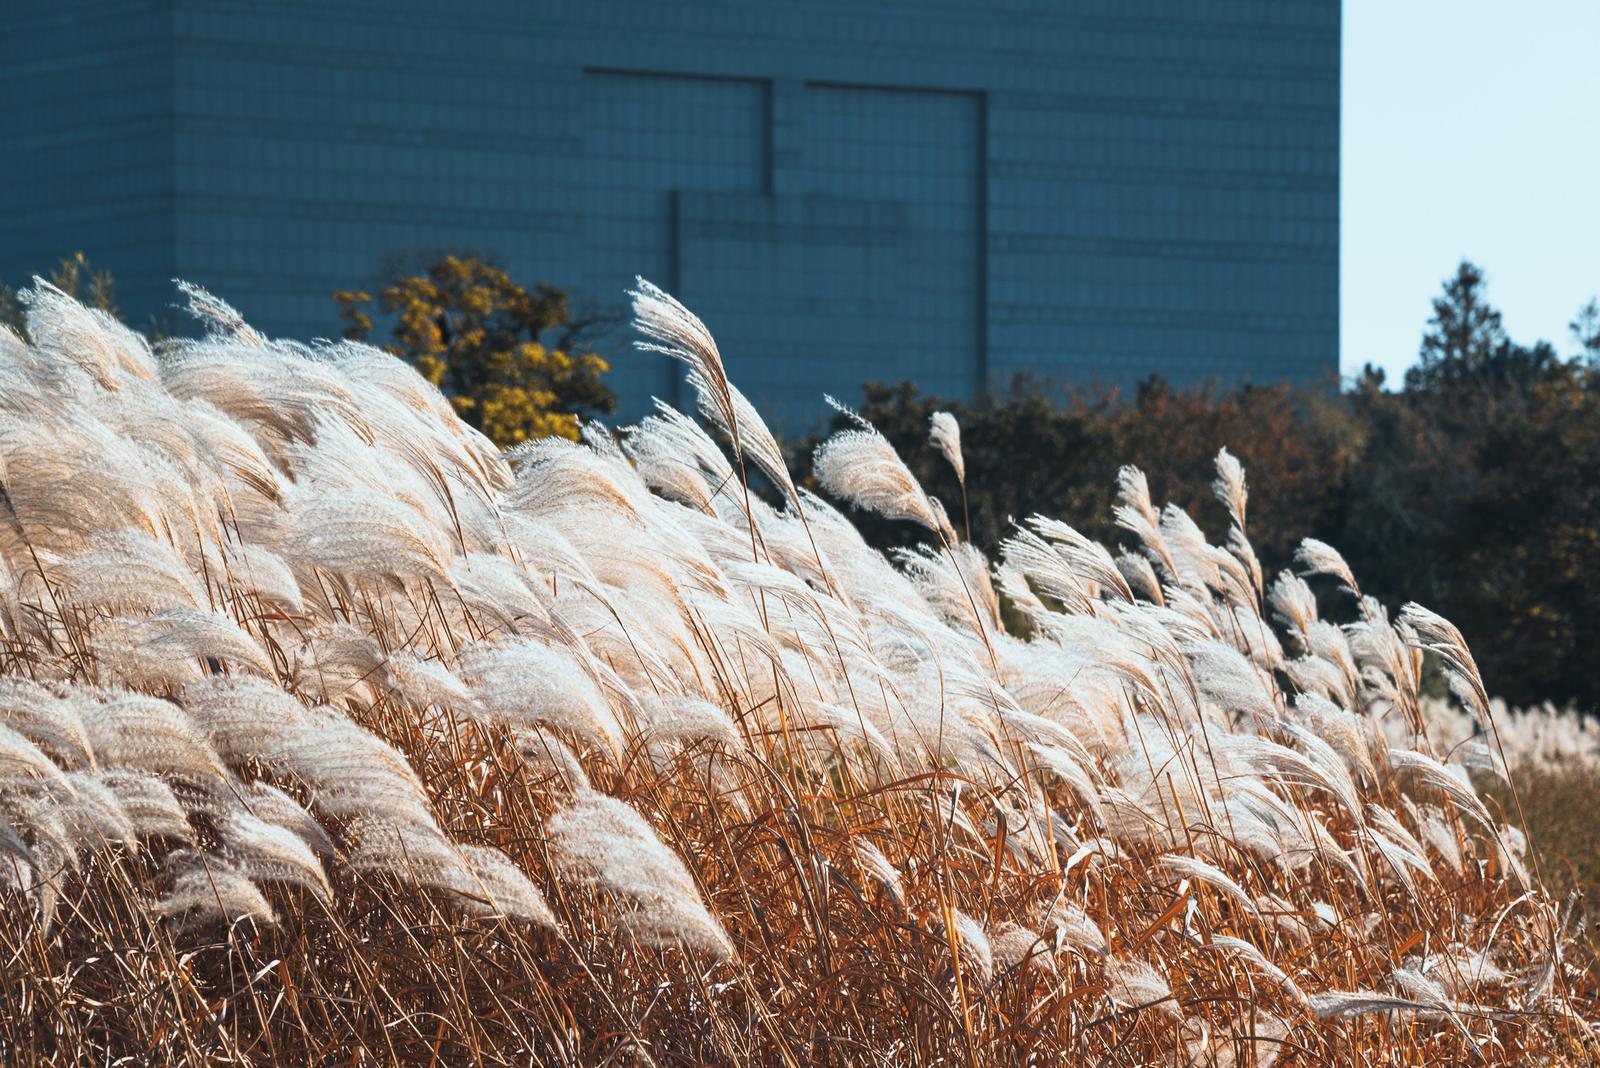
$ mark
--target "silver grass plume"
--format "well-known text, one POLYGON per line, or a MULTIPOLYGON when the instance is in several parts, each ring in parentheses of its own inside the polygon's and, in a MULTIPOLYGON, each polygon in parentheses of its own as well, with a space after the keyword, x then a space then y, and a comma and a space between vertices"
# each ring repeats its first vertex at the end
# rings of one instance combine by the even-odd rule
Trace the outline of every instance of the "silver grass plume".
POLYGON ((704 386, 703 396, 708 397, 720 416, 718 422, 730 434, 736 450, 741 449, 738 421, 730 391, 730 387, 715 340, 702 321, 668 293, 641 277, 636 277, 636 288, 629 292, 636 329, 648 339, 634 342, 640 350, 660 353, 683 363, 700 377, 704 386))
POLYGON ((1057 947, 1067 946, 1103 957, 1108 951, 1108 944, 1099 926, 1082 908, 1062 898, 1056 898, 1046 910, 1040 924, 1041 930, 1053 930, 1057 947))
POLYGON ((753 405, 737 387, 730 384, 727 388, 740 433, 735 437, 730 424, 725 423, 720 406, 714 401, 711 390, 703 384, 701 372, 691 371, 687 379, 699 397, 698 409, 704 416, 736 442, 740 454, 749 459, 798 507, 801 500, 784 461, 781 447, 753 405))
POLYGON ((245 919, 268 925, 276 924, 277 916, 261 892, 249 878, 229 865, 221 858, 195 853, 187 853, 174 858, 167 892, 154 903, 154 912, 185 925, 219 922, 233 924, 245 919))
POLYGON ((880 884, 898 904, 904 904, 904 888, 901 873, 878 847, 864 838, 856 838, 852 844, 853 853, 865 873, 880 884))
POLYGON ((573 794, 590 790, 590 781, 577 757, 566 743, 545 727, 514 727, 513 736, 519 754, 537 773, 553 775, 573 794))
POLYGON ((98 772, 97 777, 117 798, 122 810, 139 840, 166 839, 193 844, 196 835, 183 808, 166 782, 155 774, 133 771, 108 769, 98 772))
POLYGON ((224 335, 248 345, 261 345, 264 339, 245 322, 242 316, 230 305, 200 286, 183 280, 174 280, 174 284, 187 299, 187 309, 190 315, 206 327, 209 333, 224 335))
POLYGON ((1107 996, 1119 1007, 1130 1010, 1154 1008, 1174 1016, 1181 1016, 1181 1010, 1174 999, 1168 981, 1147 962, 1141 959, 1125 957, 1110 957, 1106 961, 1107 996))
POLYGON ((394 878, 403 883, 452 894, 473 895, 479 888, 467 861, 458 848, 434 825, 378 815, 361 815, 349 821, 343 831, 348 867, 357 871, 394 878))
POLYGON ((1341 587, 1359 599, 1360 589, 1349 566, 1338 551, 1324 542, 1313 538, 1305 538, 1295 552, 1295 561, 1305 568, 1306 573, 1329 575, 1339 580, 1341 587))
POLYGON ((312 808, 322 815, 338 818, 369 816, 399 823, 432 826, 433 816, 428 797, 418 776, 404 756, 385 741, 328 707, 311 711, 307 723, 287 733, 263 752, 261 762, 294 778, 309 790, 312 808))
POLYGON ((137 693, 112 691, 101 695, 86 695, 79 703, 80 715, 99 764, 104 768, 220 779, 224 770, 218 756, 196 731, 182 709, 173 702, 137 693))
POLYGON ((1112 557, 1101 544, 1086 537, 1065 523, 1035 514, 1026 521, 1040 536, 1049 541, 1066 564, 1083 580, 1094 583, 1102 593, 1112 593, 1129 603, 1134 600, 1133 592, 1112 557))
POLYGON ((1180 854, 1164 854, 1157 859, 1158 865, 1212 888, 1239 905, 1247 915, 1255 915, 1257 905, 1238 883, 1218 868, 1198 858, 1180 854))
POLYGON ((975 976, 986 985, 994 976, 994 953, 988 937, 981 926, 969 914, 954 908, 950 913, 954 936, 960 947, 962 971, 975 976))
POLYGON ((333 841, 324 829, 300 803, 279 788, 264 782, 236 782, 231 786, 239 804, 252 816, 293 833, 320 856, 331 857, 336 851, 333 841))
POLYGON ((1006 969, 1032 968, 1053 973, 1056 969, 1051 948, 1039 933, 1019 924, 1008 922, 996 927, 989 938, 995 964, 1006 969))
POLYGON ((52 284, 35 275, 31 287, 19 294, 20 301, 27 309, 27 332, 37 352, 48 364, 75 365, 103 388, 114 391, 126 379, 147 380, 154 376, 154 359, 147 341, 107 312, 86 307, 52 284))
POLYGON ((1229 950, 1248 962, 1254 969, 1281 987, 1295 1001, 1303 1005, 1309 1005, 1306 994, 1284 971, 1270 960, 1263 951, 1253 944, 1242 939, 1224 935, 1212 935, 1210 944, 1212 948, 1229 950))
POLYGON ((140 609, 148 611, 209 608, 209 598, 186 564, 180 561, 170 546, 136 529, 90 535, 86 550, 62 562, 52 572, 65 599, 82 605, 116 609, 140 609))
POLYGON ((1244 470, 1238 459, 1222 447, 1215 458, 1216 477, 1210 486, 1214 495, 1227 511, 1235 526, 1242 531, 1246 526, 1246 509, 1248 494, 1244 470))
POLYGON ((470 914, 488 916, 502 915, 517 920, 555 929, 558 924, 543 895, 527 876, 501 851, 492 847, 462 845, 457 849, 465 859, 478 888, 478 894, 462 893, 458 895, 457 905, 470 914))
POLYGON ((217 831, 222 844, 220 854, 235 870, 254 881, 292 883, 306 887, 327 901, 331 895, 328 880, 314 852, 304 839, 289 829, 268 821, 242 809, 225 814, 218 824, 217 831))
POLYGON ((1411 750, 1392 748, 1387 753, 1388 763, 1395 771, 1413 776, 1420 782, 1444 794, 1458 810, 1476 820, 1492 833, 1495 825, 1487 809, 1465 776, 1425 754, 1411 750))
POLYGON ((954 416, 947 412, 939 411, 930 415, 930 441, 940 452, 955 472, 959 482, 965 484, 965 468, 961 442, 960 425, 954 416))
POLYGON ((1276 618, 1303 636, 1307 635, 1312 624, 1319 620, 1315 595, 1303 579, 1289 571, 1283 571, 1275 580, 1268 593, 1268 602, 1276 618))
POLYGON ((1416 636, 1407 644, 1433 652, 1443 660, 1452 689, 1488 727, 1489 701, 1475 661, 1460 631, 1446 619, 1412 601, 1401 608, 1400 622, 1416 636))
POLYGON ((430 524, 424 522, 414 508, 366 487, 346 486, 312 492, 297 490, 291 497, 294 546, 307 562, 326 571, 359 579, 401 580, 418 577, 445 580, 449 570, 449 549, 430 524))
POLYGON ((1320 1019, 1338 1019, 1351 1016, 1396 1011, 1426 1011, 1429 1006, 1413 1000, 1366 990, 1351 991, 1328 991, 1309 995, 1308 1001, 1312 1014, 1320 1019))
POLYGON ((932 502, 888 440, 857 416, 858 428, 838 431, 818 446, 813 457, 813 467, 819 482, 831 493, 857 506, 888 518, 915 522, 936 534, 946 535, 953 544, 955 539, 947 534, 948 522, 941 523, 932 502))
POLYGON ((618 750, 623 732, 593 677, 569 653, 529 641, 515 640, 476 644, 460 652, 460 670, 472 687, 479 706, 487 717, 508 724, 540 724, 568 731, 611 752, 618 750))
POLYGON ((598 793, 587 793, 551 816, 547 824, 553 861, 569 876, 613 894, 624 908, 620 925, 646 945, 677 944, 717 959, 730 959, 735 951, 721 925, 702 902, 696 885, 680 858, 664 845, 639 813, 623 802, 598 793))
POLYGON ((203 733, 222 759, 232 766, 269 755, 293 733, 308 724, 308 716, 303 705, 275 684, 263 678, 236 675, 232 676, 212 676, 192 682, 182 690, 181 700, 190 722, 203 733))
POLYGON ((78 714, 71 703, 39 684, 17 676, 0 677, 0 725, 8 726, 48 753, 54 762, 69 768, 93 766, 94 759, 88 735, 78 714))

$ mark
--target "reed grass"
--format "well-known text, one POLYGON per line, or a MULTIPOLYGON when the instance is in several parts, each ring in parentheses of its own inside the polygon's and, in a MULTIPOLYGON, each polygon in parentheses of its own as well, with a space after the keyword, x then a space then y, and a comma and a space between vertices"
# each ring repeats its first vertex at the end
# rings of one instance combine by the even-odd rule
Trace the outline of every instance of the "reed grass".
MULTIPOLYGON (((730 379, 709 329, 668 295, 641 281, 634 310, 647 345, 686 363, 709 429, 669 408, 631 428, 499 453, 406 365, 363 345, 271 341, 209 293, 185 287, 205 335, 160 349, 40 282, 28 294, 28 339, 0 333, 0 1040, 8 1063, 871 1065, 1585 1063, 1596 1054, 1592 952, 1508 817, 1521 803, 1472 655, 1448 622, 1415 605, 1390 619, 1330 546, 1307 542, 1297 572, 1266 582, 1249 544, 1246 472, 1224 451, 1215 489, 1232 522, 1215 544, 1180 508, 1155 506, 1141 472, 1124 470, 1117 516, 1128 544, 1107 549, 1055 517, 1028 517, 994 561, 971 546, 870 425, 848 428, 818 451, 816 476, 837 507, 794 480, 771 433, 730 379), (1441 664, 1481 740, 1443 744, 1418 695, 1425 655, 1441 664), (938 544, 888 560, 862 542, 847 512, 856 505, 922 525, 938 544), (749 491, 751 467, 779 488, 781 508, 749 491), (1325 619, 1310 582, 1342 591, 1325 619), (1501 780, 1484 802, 1469 771, 1501 780)), ((946 415, 931 430, 960 474, 960 428, 946 415)))

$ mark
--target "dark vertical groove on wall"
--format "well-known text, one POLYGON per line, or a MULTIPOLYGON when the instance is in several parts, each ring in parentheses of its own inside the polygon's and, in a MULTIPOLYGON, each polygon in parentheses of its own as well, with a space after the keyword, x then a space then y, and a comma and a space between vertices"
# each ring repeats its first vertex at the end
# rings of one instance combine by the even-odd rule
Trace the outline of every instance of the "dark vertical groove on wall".
MULTIPOLYGON (((668 194, 668 231, 667 246, 669 250, 669 276, 666 283, 668 292, 682 299, 681 207, 682 192, 675 189, 668 194)), ((667 378, 666 394, 668 401, 675 409, 683 410, 684 375, 683 370, 672 358, 663 357, 667 378)))
POLYGON ((989 320, 989 175, 990 158, 989 143, 989 93, 977 93, 977 146, 978 150, 977 189, 978 232, 977 237, 977 361, 974 397, 980 401, 985 399, 990 389, 989 320))

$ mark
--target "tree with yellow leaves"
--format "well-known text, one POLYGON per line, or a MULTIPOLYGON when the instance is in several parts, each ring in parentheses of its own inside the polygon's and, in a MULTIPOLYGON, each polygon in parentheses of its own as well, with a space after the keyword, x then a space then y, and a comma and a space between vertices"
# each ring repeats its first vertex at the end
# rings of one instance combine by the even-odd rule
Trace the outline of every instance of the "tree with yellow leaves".
MULTIPOLYGON (((595 353, 581 351, 600 319, 574 316, 565 291, 540 282, 530 292, 497 266, 476 257, 448 255, 428 266, 423 273, 397 277, 378 294, 377 308, 392 319, 392 340, 383 347, 414 366, 449 397, 461 417, 502 447, 548 436, 577 439, 580 415, 613 412, 616 398, 602 380, 609 364, 595 353)), ((367 341, 374 328, 372 295, 363 291, 339 291, 331 294, 346 324, 345 337, 367 341)))

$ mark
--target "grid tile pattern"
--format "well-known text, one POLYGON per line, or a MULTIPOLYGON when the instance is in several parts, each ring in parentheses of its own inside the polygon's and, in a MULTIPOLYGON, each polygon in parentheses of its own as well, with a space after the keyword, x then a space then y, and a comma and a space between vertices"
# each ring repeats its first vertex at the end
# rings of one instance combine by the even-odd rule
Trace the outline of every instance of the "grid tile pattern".
MULTIPOLYGON (((1155 370, 1173 379, 1312 380, 1337 368, 1339 2, 1331 0, 763 0, 545 0, 460 0, 447 8, 420 0, 62 0, 16 16, 0 39, 0 139, 12 152, 0 175, 0 276, 13 281, 80 247, 122 279, 124 308, 137 318, 168 306, 173 275, 212 286, 268 332, 316 337, 339 329, 329 291, 375 284, 381 271, 448 248, 490 254, 526 280, 547 279, 614 313, 636 272, 677 290, 711 323, 737 382, 796 430, 822 419, 821 391, 852 398, 864 379, 910 376, 941 394, 964 396, 1022 373, 1124 386, 1155 370)), ((608 345, 625 417, 675 389, 671 371, 631 351, 620 329, 608 345)))

